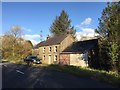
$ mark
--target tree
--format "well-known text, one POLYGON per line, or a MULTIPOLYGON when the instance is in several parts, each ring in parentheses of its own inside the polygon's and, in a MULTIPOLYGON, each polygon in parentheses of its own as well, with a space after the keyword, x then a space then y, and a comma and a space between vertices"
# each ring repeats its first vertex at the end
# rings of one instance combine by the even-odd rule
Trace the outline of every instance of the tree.
POLYGON ((23 48, 22 53, 22 57, 25 57, 29 55, 32 55, 32 52, 33 46, 31 42, 32 41, 26 40, 28 41, 24 41, 22 45, 23 48))
POLYGON ((12 59, 16 60, 20 60, 21 58, 25 58, 24 57, 32 54, 32 50, 33 46, 31 42, 32 41, 27 40, 27 41, 22 38, 22 31, 20 26, 12 26, 9 31, 8 31, 1 37, 2 39, 2 55, 4 59, 9 59, 10 61, 10 59, 14 60, 12 59))
POLYGON ((4 58, 15 57, 20 56, 19 53, 19 52, 21 48, 20 45, 21 47, 20 43, 21 45, 21 38, 20 40, 22 33, 21 27, 16 25, 17 26, 12 26, 9 31, 6 32, 2 38, 2 49, 4 58))
POLYGON ((97 30, 96 28, 96 32, 99 34, 100 38, 99 42, 100 46, 100 52, 101 64, 102 68, 106 68, 106 66, 110 65, 108 69, 110 69, 110 68, 114 71, 116 71, 116 62, 120 62, 119 56, 120 56, 119 52, 120 48, 120 40, 119 36, 120 32, 119 27, 120 29, 120 2, 114 2, 110 3, 107 3, 107 7, 104 9, 103 10, 101 18, 99 18, 99 25, 97 30), (104 62, 108 61, 107 62, 107 63, 104 62))
MULTIPOLYGON (((63 9, 60 15, 61 16, 56 16, 56 18, 54 22, 52 24, 50 28, 50 32, 54 35, 58 35, 67 33, 67 30, 71 27, 70 22, 71 24, 71 20, 68 19, 69 16, 68 15, 63 9)), ((73 27, 72 26, 72 33, 73 31, 72 35, 75 31, 73 27)))
MULTIPOLYGON (((16 51, 17 53, 17 48, 19 45, 20 43, 21 45, 21 41, 19 44, 17 40, 18 38, 21 38, 21 31, 22 33, 21 27, 16 25, 17 26, 12 26, 10 30, 10 34, 14 37, 13 44, 13 57, 15 54, 16 51)), ((19 39, 19 40, 20 40, 21 39, 19 39)))
POLYGON ((5 58, 5 59, 10 57, 11 55, 12 57, 13 47, 13 37, 11 36, 5 35, 1 37, 2 39, 2 57, 5 58))
POLYGON ((71 34, 75 37, 76 30, 73 25, 70 30, 71 30, 70 33, 71 34))

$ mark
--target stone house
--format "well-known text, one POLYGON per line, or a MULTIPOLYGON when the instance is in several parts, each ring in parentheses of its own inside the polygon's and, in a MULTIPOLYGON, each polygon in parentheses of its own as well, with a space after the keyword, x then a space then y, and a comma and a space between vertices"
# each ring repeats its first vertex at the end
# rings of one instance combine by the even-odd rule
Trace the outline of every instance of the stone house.
POLYGON ((57 36, 57 35, 50 37, 48 37, 46 41, 43 41, 38 44, 34 47, 34 54, 38 56, 38 57, 42 59, 42 63, 49 64, 55 64, 68 65, 81 66, 83 67, 90 66, 94 65, 97 60, 95 60, 96 57, 98 53, 95 52, 99 50, 96 49, 97 46, 98 48, 98 40, 96 39, 80 41, 75 41, 74 37, 70 34, 65 34, 61 35, 57 36))
POLYGON ((70 34, 64 34, 60 35, 56 35, 51 37, 47 37, 47 40, 45 41, 43 41, 38 44, 34 47, 34 51, 33 54, 39 56, 37 57, 42 58, 42 63, 49 64, 59 64, 60 54, 63 50, 65 50, 68 46, 72 45, 72 44, 75 40, 73 36, 70 34))

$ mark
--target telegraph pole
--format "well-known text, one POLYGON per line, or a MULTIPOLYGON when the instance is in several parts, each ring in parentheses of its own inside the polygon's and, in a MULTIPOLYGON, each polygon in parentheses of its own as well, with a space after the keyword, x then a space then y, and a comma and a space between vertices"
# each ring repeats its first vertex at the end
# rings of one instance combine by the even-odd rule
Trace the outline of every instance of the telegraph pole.
POLYGON ((40 41, 42 41, 42 29, 40 32, 40 41))

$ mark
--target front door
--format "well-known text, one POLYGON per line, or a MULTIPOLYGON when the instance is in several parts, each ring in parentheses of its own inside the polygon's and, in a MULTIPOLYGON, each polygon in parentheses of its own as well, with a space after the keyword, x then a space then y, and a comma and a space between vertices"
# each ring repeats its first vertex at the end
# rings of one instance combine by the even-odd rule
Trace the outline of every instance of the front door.
POLYGON ((51 55, 49 55, 49 59, 48 64, 51 64, 51 55))

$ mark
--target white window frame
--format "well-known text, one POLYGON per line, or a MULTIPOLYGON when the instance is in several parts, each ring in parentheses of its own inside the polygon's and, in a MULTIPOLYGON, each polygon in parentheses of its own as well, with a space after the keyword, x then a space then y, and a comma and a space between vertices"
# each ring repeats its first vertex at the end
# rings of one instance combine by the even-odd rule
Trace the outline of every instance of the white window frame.
POLYGON ((52 47, 49 47, 49 52, 52 52, 52 47))
POLYGON ((57 46, 54 47, 54 52, 57 52, 57 46))
POLYGON ((57 60, 58 55, 54 55, 54 62, 58 61, 57 60), (57 57, 56 58, 56 56, 57 56, 57 57))
POLYGON ((45 46, 43 49, 43 53, 45 53, 45 46))

